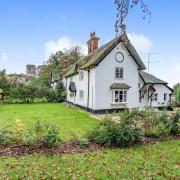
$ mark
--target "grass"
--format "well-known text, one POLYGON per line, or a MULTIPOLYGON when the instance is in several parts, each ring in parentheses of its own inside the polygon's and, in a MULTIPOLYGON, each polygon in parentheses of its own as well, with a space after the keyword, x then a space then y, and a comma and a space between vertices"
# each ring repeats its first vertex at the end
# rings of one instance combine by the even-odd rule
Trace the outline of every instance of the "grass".
POLYGON ((68 140, 74 137, 78 137, 78 138, 82 137, 90 130, 98 124, 98 121, 92 118, 87 114, 76 109, 77 108, 69 107, 68 108, 63 104, 18 104, 16 105, 0 105, 0 126, 1 128, 6 127, 11 128, 15 127, 15 124, 16 120, 21 120, 23 124, 27 127, 38 121, 57 126, 61 127, 60 128, 60 134, 62 139, 68 140))
POLYGON ((173 179, 174 176, 176 179, 180 178, 179 163, 180 153, 179 155, 180 147, 180 141, 176 140, 176 141, 165 142, 157 143, 153 145, 147 145, 149 146, 121 149, 107 150, 85 154, 68 155, 56 156, 42 156, 38 155, 12 158, 11 157, 1 158, 0 163, 0 177, 3 179, 26 179, 30 177, 30 179, 97 179, 137 179, 173 179))
MULTIPOLYGON (((180 156, 180 140, 173 140, 175 141, 170 141, 139 147, 120 149, 106 149, 101 151, 85 154, 64 155, 44 156, 39 154, 35 154, 30 156, 8 157, 0 157, 0 179, 76 179, 136 179, 176 179, 180 179, 180 166, 179 162, 180 156)), ((0 128, 7 127, 11 128, 15 127, 15 120, 20 119, 26 127, 34 123, 39 120, 48 124, 53 124, 59 126, 61 131, 61 136, 67 140, 74 136, 83 137, 86 133, 94 128, 98 123, 98 121, 88 116, 88 114, 81 112, 75 108, 70 107, 68 108, 61 104, 33 104, 29 105, 6 105, 0 106, 0 128)))

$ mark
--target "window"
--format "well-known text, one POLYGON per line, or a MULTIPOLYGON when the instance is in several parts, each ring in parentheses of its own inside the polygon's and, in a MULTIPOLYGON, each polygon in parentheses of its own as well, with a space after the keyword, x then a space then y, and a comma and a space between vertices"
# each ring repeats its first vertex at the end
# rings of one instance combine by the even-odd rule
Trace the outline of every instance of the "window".
POLYGON ((82 81, 84 80, 84 71, 80 71, 79 76, 79 80, 82 81))
POLYGON ((124 75, 124 71, 123 68, 119 67, 116 67, 115 72, 115 78, 120 79, 122 79, 124 75))
POLYGON ((152 101, 158 101, 158 94, 156 93, 155 92, 152 96, 152 101))
POLYGON ((164 101, 167 101, 167 93, 164 93, 164 101))
POLYGON ((84 91, 83 90, 79 90, 79 99, 83 100, 84 98, 84 91))
POLYGON ((114 93, 114 103, 120 103, 127 102, 127 91, 125 90, 115 90, 114 93))
POLYGON ((138 84, 138 88, 140 89, 141 88, 141 84, 139 82, 138 84))

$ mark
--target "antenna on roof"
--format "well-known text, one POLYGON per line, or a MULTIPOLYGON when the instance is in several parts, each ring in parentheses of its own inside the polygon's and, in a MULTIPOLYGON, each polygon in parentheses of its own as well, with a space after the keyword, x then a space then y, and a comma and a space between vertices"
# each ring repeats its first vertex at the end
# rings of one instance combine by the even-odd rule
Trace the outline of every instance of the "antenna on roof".
POLYGON ((151 61, 152 54, 153 55, 159 55, 161 53, 148 53, 148 74, 150 71, 150 64, 157 63, 161 61, 151 61))

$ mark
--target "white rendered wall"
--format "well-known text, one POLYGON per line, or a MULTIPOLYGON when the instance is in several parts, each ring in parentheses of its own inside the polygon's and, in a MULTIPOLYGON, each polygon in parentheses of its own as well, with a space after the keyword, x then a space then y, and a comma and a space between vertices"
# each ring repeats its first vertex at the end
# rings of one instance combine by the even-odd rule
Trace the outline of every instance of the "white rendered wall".
POLYGON ((94 68, 90 70, 90 78, 89 91, 90 89, 89 94, 89 107, 87 108, 94 109, 95 109, 96 96, 95 92, 97 91, 95 91, 96 85, 95 77, 96 71, 96 69, 94 68))
POLYGON ((169 88, 168 88, 164 85, 160 84, 156 84, 154 87, 156 90, 155 94, 156 93, 158 93, 158 101, 152 101, 151 104, 152 107, 160 107, 167 106, 169 103, 169 95, 172 94, 172 93, 169 88), (164 93, 167 93, 167 99, 165 102, 164 99, 164 93))
POLYGON ((96 96, 95 109, 98 110, 105 109, 120 108, 112 106, 112 91, 109 87, 114 83, 125 83, 132 87, 128 90, 127 95, 127 107, 130 108, 138 108, 139 104, 139 92, 138 85, 139 79, 138 68, 136 64, 132 58, 127 51, 122 48, 120 44, 119 43, 118 48, 120 49, 114 48, 112 52, 106 56, 104 60, 96 67, 95 80, 96 78, 95 86, 96 84, 96 96), (115 69, 116 67, 120 67, 124 68, 124 78, 122 79, 115 79, 115 69), (117 52, 122 52, 124 55, 124 61, 121 63, 119 63, 115 60, 115 56, 117 52))
MULTIPOLYGON (((84 80, 82 81, 79 80, 79 74, 77 74, 67 78, 67 101, 68 101, 75 104, 89 108, 94 109, 95 99, 95 68, 94 68, 90 70, 89 85, 89 105, 88 102, 88 71, 84 71, 84 80), (69 87, 71 79, 75 84, 76 88, 77 91, 76 96, 70 96, 71 92, 69 91, 69 87), (84 92, 84 99, 80 99, 79 94, 79 90, 83 90, 84 92)), ((66 84, 65 82, 64 84, 66 84)))

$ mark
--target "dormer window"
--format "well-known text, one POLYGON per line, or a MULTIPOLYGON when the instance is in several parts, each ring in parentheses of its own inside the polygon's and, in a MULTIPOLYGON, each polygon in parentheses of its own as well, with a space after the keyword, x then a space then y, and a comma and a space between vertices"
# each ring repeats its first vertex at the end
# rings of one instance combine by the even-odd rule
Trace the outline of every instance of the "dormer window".
POLYGON ((123 79, 124 77, 124 69, 121 67, 116 67, 115 70, 115 78, 118 79, 123 79))
POLYGON ((84 80, 84 71, 80 71, 79 74, 79 80, 82 81, 84 80))

